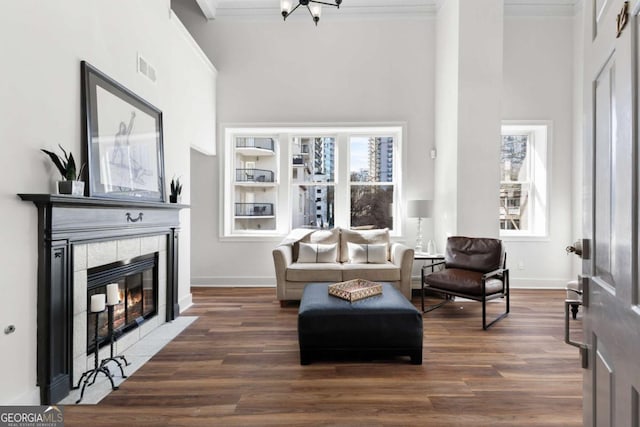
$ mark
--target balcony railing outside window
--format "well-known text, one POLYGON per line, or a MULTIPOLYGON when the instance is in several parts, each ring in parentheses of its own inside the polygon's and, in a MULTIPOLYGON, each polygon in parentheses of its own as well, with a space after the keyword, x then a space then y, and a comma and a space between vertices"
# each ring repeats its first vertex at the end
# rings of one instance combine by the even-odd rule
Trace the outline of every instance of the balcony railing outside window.
POLYGON ((274 183, 274 172, 269 170, 258 169, 252 168, 249 169, 243 168, 239 169, 236 169, 236 182, 257 182, 274 183))
POLYGON ((273 203, 235 203, 235 216, 273 216, 273 203))
POLYGON ((266 138, 244 137, 236 138, 236 148, 257 148, 272 151, 274 151, 274 140, 271 138, 266 138))

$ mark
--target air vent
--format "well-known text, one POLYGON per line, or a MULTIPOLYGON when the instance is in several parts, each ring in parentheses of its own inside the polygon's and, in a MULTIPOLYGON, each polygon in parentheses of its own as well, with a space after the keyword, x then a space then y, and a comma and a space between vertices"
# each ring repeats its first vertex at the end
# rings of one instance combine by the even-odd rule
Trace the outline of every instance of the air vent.
POLYGON ((144 58, 139 54, 137 59, 138 68, 138 72, 143 75, 149 80, 154 83, 156 83, 157 77, 156 71, 154 67, 144 58))

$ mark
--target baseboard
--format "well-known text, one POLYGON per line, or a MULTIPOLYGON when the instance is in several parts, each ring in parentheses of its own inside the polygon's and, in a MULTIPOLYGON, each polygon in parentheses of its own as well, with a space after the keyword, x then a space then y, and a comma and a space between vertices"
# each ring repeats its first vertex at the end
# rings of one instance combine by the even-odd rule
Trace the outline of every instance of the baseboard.
POLYGON ((510 278, 510 288, 529 289, 564 289, 570 279, 544 279, 522 278, 510 278))
MULTIPOLYGON (((236 276, 218 277, 191 277, 191 287, 276 287, 275 282, 273 277, 240 277, 236 276)), ((544 279, 522 278, 510 278, 510 287, 517 289, 565 289, 567 282, 571 279, 544 279)), ((420 289, 420 277, 415 275, 412 279, 412 289, 420 289)))
POLYGON ((191 277, 191 285, 194 287, 275 287, 276 285, 274 277, 251 277, 231 276, 223 277, 219 276, 213 277, 191 277))
MULTIPOLYGON (((567 282, 572 279, 545 279, 523 278, 516 278, 510 277, 510 288, 515 289, 565 289, 567 282)), ((412 289, 420 289, 420 277, 412 277, 412 289)))
POLYGON ((34 405, 40 405, 40 391, 39 387, 35 387, 29 391, 24 393, 20 396, 9 401, 1 404, 3 406, 11 406, 34 405))
POLYGON ((180 313, 182 313, 193 305, 192 296, 191 292, 187 294, 187 295, 179 299, 178 303, 180 308, 180 313))

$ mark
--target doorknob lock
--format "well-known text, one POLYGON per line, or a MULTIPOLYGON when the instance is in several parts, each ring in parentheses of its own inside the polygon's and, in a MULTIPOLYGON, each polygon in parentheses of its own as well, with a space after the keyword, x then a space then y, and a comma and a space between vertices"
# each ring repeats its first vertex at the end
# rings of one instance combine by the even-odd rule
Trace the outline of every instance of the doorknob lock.
POLYGON ((582 248, 582 241, 578 240, 573 245, 567 246, 565 250, 566 250, 567 253, 574 253, 578 256, 582 256, 583 251, 582 248))
POLYGON ((580 239, 573 243, 573 245, 567 246, 565 250, 569 253, 574 253, 578 256, 584 260, 588 260, 590 256, 590 239, 580 239))

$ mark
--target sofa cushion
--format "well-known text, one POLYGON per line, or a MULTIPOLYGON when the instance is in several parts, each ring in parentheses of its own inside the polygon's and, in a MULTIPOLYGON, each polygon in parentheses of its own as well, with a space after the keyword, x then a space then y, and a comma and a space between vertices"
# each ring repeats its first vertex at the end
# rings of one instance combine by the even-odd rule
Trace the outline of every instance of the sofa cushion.
POLYGON ((349 262, 352 263, 363 264, 370 263, 379 264, 387 262, 387 243, 377 244, 360 244, 349 242, 347 241, 349 262))
POLYGON ((401 273, 399 267, 389 262, 382 264, 352 264, 348 263, 342 264, 342 280, 345 281, 359 278, 362 279, 379 282, 382 281, 395 282, 401 280, 401 273))
POLYGON ((296 263, 290 264, 286 271, 286 280, 294 282, 337 282, 342 281, 342 266, 338 263, 296 263))
MULTIPOLYGON (((294 261, 298 261, 299 251, 299 243, 314 243, 327 244, 340 243, 340 229, 338 228, 327 230, 317 230, 303 237, 300 241, 293 244, 292 252, 294 261)), ((339 260, 339 256, 340 255, 336 254, 336 262, 340 261, 339 260)))
MULTIPOLYGON (((447 268, 425 276, 425 284, 432 288, 446 290, 453 292, 477 296, 482 296, 482 279, 483 273, 479 272, 454 268, 447 268)), ((504 285, 502 281, 496 278, 486 279, 485 288, 486 295, 490 295, 504 291, 504 285)))
POLYGON ((390 240, 388 227, 384 229, 364 230, 357 230, 359 231, 342 229, 340 235, 340 262, 349 262, 348 244, 347 243, 349 242, 361 244, 374 244, 387 243, 387 250, 386 259, 390 260, 389 247, 390 240))
POLYGON ((309 243, 299 242, 299 251, 298 262, 303 263, 336 263, 337 251, 338 244, 336 243, 331 244, 309 243))

